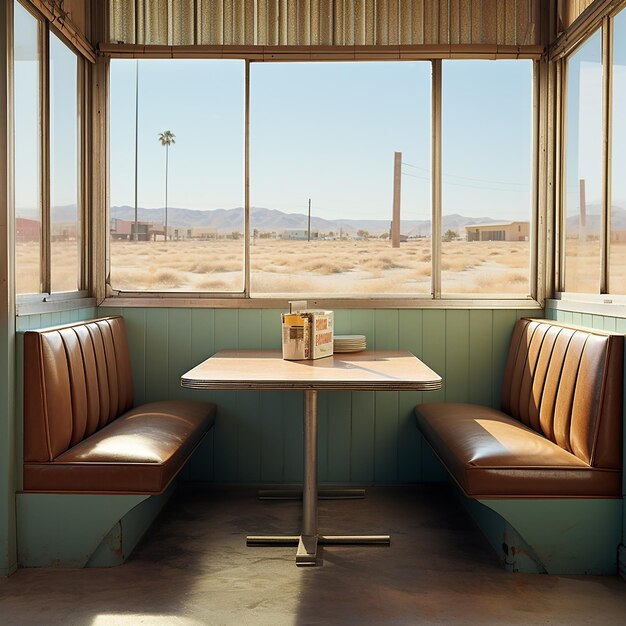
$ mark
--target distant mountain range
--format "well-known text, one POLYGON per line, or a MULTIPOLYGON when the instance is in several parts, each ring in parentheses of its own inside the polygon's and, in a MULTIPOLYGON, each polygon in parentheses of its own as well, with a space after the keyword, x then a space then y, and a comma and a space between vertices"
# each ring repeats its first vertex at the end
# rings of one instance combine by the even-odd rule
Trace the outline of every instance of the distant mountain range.
MULTIPOLYGON (((168 224, 175 227, 214 227, 221 234, 243 230, 243 208, 204 210, 193 210, 173 207, 168 210, 168 224)), ((307 215, 300 213, 289 213, 278 210, 259 207, 251 207, 251 229, 257 229, 262 232, 280 232, 287 229, 307 229, 307 215)), ((340 219, 330 220, 312 216, 311 221, 312 228, 324 233, 333 232, 338 233, 341 229, 347 233, 355 234, 361 229, 375 236, 390 230, 390 220, 354 219, 340 219)), ((442 234, 451 229, 461 235, 465 226, 513 221, 504 217, 498 220, 487 217, 470 217, 457 214, 442 215, 442 234)), ((430 237, 431 231, 431 220, 401 220, 401 233, 413 237, 419 236, 430 237)), ((599 236, 601 226, 600 205, 587 205, 586 230, 588 236, 599 236)), ((138 220, 159 223, 164 222, 164 209, 138 208, 138 220)), ((72 205, 58 206, 53 209, 53 220, 61 222, 74 220, 76 208, 72 205)), ((611 217, 611 230, 626 230, 626 209, 619 207, 613 207, 611 217)), ((111 207, 110 214, 111 218, 134 220, 134 208, 125 205, 111 207)), ((579 231, 579 215, 570 215, 566 221, 568 235, 577 235, 579 231)), ((19 217, 37 219, 35 211, 19 209, 19 217)))
MULTIPOLYGON (((195 210, 172 207, 168 209, 168 222, 170 226, 183 228, 204 227, 214 227, 221 234, 243 230, 243 208, 204 210, 195 210)), ((280 232, 289 229, 307 229, 307 215, 300 213, 289 213, 274 209, 259 207, 251 207, 251 229, 257 229, 261 232, 280 232)), ((341 230, 346 233, 355 234, 360 230, 366 231, 370 234, 376 236, 389 231, 390 219, 338 219, 330 220, 311 216, 311 227, 323 233, 337 233, 341 230)), ((442 215, 442 233, 451 230, 463 235, 465 226, 513 221, 505 217, 498 219, 487 217, 470 217, 457 214, 442 215)), ((431 220, 425 220, 401 220, 401 233, 411 237, 431 237, 431 220)), ((151 209, 139 207, 137 220, 156 223, 164 223, 164 208, 151 209)), ((75 206, 68 205, 53 208, 53 217, 57 222, 70 221, 75 220, 75 206)), ((134 207, 124 205, 111 207, 110 218, 134 221, 134 207)), ((20 217, 35 217, 34 212, 19 210, 20 217)), ((626 211, 624 211, 624 222, 626 225, 626 211)), ((594 221, 590 215, 587 222, 594 221)), ((570 220, 575 218, 568 218, 568 229, 570 220)))
MULTIPOLYGON (((601 231, 601 213, 600 204, 587 205, 586 218, 586 231, 588 236, 599 236, 601 231)), ((611 230, 615 231, 620 230, 626 230, 626 209, 614 206, 611 211, 611 230)), ((579 232, 579 215, 570 215, 567 219, 567 232, 569 236, 576 236, 579 232)))
MULTIPOLYGON (((170 225, 180 227, 215 227, 220 234, 243 230, 243 208, 239 207, 231 209, 195 210, 176 208, 168 208, 168 221, 170 225)), ((274 209, 251 207, 251 229, 257 229, 262 232, 278 232, 289 229, 307 229, 307 215, 300 213, 288 213, 274 209)), ((330 220, 311 216, 311 228, 325 233, 332 232, 337 233, 341 230, 355 235, 361 229, 373 235, 378 235, 389 230, 391 220, 355 219, 340 219, 330 220)), ((461 233, 465 225, 492 223, 502 221, 486 217, 476 218, 454 214, 442 216, 443 233, 449 229, 461 233)), ((431 220, 401 220, 401 233, 410 236, 431 236, 431 220)), ((152 209, 138 208, 138 220, 143 221, 164 222, 164 209, 152 209)), ((134 220, 134 208, 127 206, 114 206, 110 212, 111 217, 127 220, 134 220)))

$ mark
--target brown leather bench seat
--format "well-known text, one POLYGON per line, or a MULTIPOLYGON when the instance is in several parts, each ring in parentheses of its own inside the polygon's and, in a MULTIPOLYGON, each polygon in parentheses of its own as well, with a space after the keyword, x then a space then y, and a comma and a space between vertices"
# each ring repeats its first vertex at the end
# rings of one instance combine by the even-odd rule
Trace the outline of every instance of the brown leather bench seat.
POLYGON ((160 401, 133 407, 132 378, 124 321, 119 315, 107 318, 35 331, 27 331, 24 336, 24 458, 23 491, 31 492, 160 494, 168 487, 214 422, 216 408, 212 403, 192 401, 160 401))
POLYGON ((621 498, 622 466, 622 425, 623 335, 569 326, 546 320, 521 319, 516 325, 511 342, 504 379, 501 410, 470 404, 447 403, 418 405, 415 410, 418 426, 428 443, 467 496, 474 498, 621 498))

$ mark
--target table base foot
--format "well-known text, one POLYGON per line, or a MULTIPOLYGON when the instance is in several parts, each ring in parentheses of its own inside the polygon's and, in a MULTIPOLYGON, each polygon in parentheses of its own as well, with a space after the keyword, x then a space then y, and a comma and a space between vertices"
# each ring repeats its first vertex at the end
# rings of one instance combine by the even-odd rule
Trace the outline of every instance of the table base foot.
POLYGON ((300 536, 288 536, 268 535, 270 536, 262 535, 256 535, 254 536, 248 536, 246 540, 247 546, 289 546, 293 545, 296 546, 299 544, 300 536))
POLYGON ((323 545, 366 545, 371 544, 386 545, 390 545, 390 535, 319 535, 319 542, 323 545))
POLYGON ((317 553, 318 537, 314 535, 312 536, 302 535, 299 539, 298 548, 296 554, 296 566, 315 566, 317 562, 317 553))
POLYGON ((296 561, 296 566, 313 566, 317 564, 317 545, 390 545, 390 535, 302 535, 298 536, 262 535, 247 536, 247 546, 297 546, 296 561))
MULTIPOLYGON (((328 500, 339 499, 361 499, 365 498, 365 489, 322 489, 318 491, 318 499, 328 500)), ((298 500, 302 499, 302 489, 268 489, 268 490, 258 490, 258 498, 262 500, 274 500, 293 499, 298 500)))

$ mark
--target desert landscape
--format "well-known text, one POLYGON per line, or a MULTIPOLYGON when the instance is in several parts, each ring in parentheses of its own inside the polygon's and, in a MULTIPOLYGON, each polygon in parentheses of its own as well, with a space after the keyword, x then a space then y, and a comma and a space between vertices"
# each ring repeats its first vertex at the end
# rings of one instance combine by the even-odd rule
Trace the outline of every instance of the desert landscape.
MULTIPOLYGON (((393 249, 388 241, 379 240, 345 241, 315 241, 257 240, 250 248, 252 292, 258 294, 286 294, 311 293, 335 295, 373 295, 377 294, 426 295, 430 294, 431 257, 429 240, 404 241, 399 249, 393 249)), ((241 241, 219 241, 200 242, 180 241, 166 242, 111 242, 111 286, 121 290, 210 291, 239 291, 243 285, 243 245, 241 241)), ((527 295, 529 267, 528 243, 482 243, 451 242, 443 244, 442 279, 447 291, 459 293, 481 292, 527 295)))
MULTIPOLYGON (((257 239, 250 247, 252 293, 261 295, 272 294, 286 295, 312 293, 333 296, 356 295, 429 295, 431 270, 430 241, 426 239, 408 240, 395 250, 389 242, 381 239, 333 241, 297 241, 257 239)), ((243 240, 221 240, 150 242, 112 241, 110 251, 111 260, 110 281, 113 288, 123 291, 210 292, 241 291, 243 284, 243 240)), ((499 294, 521 298, 529 294, 529 242, 476 242, 452 241, 442 243, 442 290, 444 294, 499 294)), ((576 238, 568 241, 568 270, 579 275, 574 284, 577 291, 597 291, 596 268, 598 264, 598 246, 588 243, 579 252, 576 238)), ((38 292, 38 243, 16 243, 17 281, 18 293, 38 292)), ((53 248, 53 276, 58 291, 75 289, 76 241, 56 242, 53 248)), ((612 270, 611 292, 626 293, 626 243, 613 243, 611 249, 612 270)))
MULTIPOLYGON (((287 294, 314 293, 334 296, 353 295, 430 295, 431 256, 429 239, 403 241, 399 249, 393 249, 388 241, 377 239, 314 242, 258 239, 250 247, 252 293, 261 294, 287 294)), ((185 241, 153 242, 111 241, 111 260, 110 281, 113 288, 124 291, 220 292, 243 290, 243 240, 185 241)), ((526 296, 529 291, 529 242, 471 242, 453 241, 442 243, 442 286, 445 293, 484 293, 526 296)), ((36 244, 17 243, 18 288, 21 293, 38 291, 36 244)), ((73 289, 74 276, 75 242, 57 242, 53 262, 59 288, 73 289)))

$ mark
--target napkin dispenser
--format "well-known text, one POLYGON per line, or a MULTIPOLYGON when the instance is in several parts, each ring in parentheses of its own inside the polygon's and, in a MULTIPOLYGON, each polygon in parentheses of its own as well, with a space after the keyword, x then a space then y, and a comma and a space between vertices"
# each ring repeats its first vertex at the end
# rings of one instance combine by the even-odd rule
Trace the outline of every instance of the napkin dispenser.
POLYGON ((282 313, 282 338, 283 358, 287 360, 312 359, 322 358, 333 354, 334 317, 333 311, 321 310, 311 310, 306 308, 306 301, 290 302, 290 313, 282 313))

